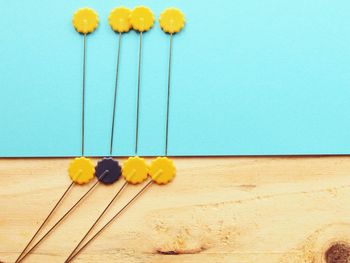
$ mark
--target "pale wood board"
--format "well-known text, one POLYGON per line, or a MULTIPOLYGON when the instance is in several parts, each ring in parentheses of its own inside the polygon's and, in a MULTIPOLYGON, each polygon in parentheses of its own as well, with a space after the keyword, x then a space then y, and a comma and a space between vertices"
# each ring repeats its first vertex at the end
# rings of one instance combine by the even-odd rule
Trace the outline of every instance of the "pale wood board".
MULTIPOLYGON (((177 177, 171 184, 164 186, 153 185, 113 224, 73 262, 186 263, 215 263, 220 262, 229 263, 262 262, 275 263, 325 262, 324 253, 333 242, 346 243, 350 241, 350 157, 289 157, 249 158, 220 157, 216 158, 174 158, 177 168, 177 177)), ((0 261, 13 262, 70 182, 66 172, 70 159, 1 159, 0 167, 0 261)), ((73 214, 50 235, 46 240, 25 262, 62 262, 121 185, 121 180, 117 185, 109 186, 100 185, 73 214)), ((87 190, 89 186, 76 186, 52 219, 50 225, 76 200, 87 190)), ((140 187, 131 186, 126 189, 105 218, 104 222, 122 206, 140 187)), ((337 261, 341 263, 350 261, 337 261)))

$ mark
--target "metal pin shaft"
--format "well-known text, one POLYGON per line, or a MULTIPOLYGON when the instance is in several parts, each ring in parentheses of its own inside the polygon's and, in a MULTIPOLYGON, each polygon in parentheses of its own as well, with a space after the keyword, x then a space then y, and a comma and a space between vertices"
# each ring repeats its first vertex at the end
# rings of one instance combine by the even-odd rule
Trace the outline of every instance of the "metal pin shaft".
POLYGON ((172 50, 173 34, 170 34, 170 38, 169 55, 168 74, 168 84, 167 97, 167 101, 166 120, 166 132, 165 151, 165 156, 169 155, 168 154, 168 149, 169 125, 169 120, 170 102, 170 97, 171 79, 171 72, 172 54, 172 50))
MULTIPOLYGON (((99 182, 99 180, 97 180, 87 192, 70 208, 54 225, 45 233, 42 237, 27 253, 23 255, 24 256, 17 261, 17 262, 21 262, 25 258, 44 240, 62 221, 77 207, 90 192, 95 189, 99 182)), ((109 171, 107 169, 101 176, 102 179, 109 171)))
POLYGON ((16 260, 15 263, 19 262, 18 261, 26 251, 38 234, 46 224, 52 215, 64 198, 75 184, 73 181, 65 191, 58 201, 52 209, 48 215, 40 226, 26 246, 16 260))
POLYGON ((122 33, 119 33, 118 42, 117 60, 116 69, 116 77, 115 82, 114 99, 113 107, 112 124, 111 132, 110 149, 110 156, 112 156, 113 150, 114 132, 115 121, 116 107, 117 96, 118 84, 119 69, 120 59, 120 53, 121 47, 122 33))
POLYGON ((67 260, 64 262, 66 263, 70 262, 84 250, 88 245, 90 243, 102 233, 102 231, 110 225, 125 209, 129 207, 130 203, 131 204, 153 183, 153 180, 150 180, 132 199, 122 208, 102 227, 99 231, 82 246, 78 251, 67 260))
POLYGON ((142 32, 140 32, 140 36, 139 53, 138 74, 138 82, 137 95, 137 99, 136 106, 137 104, 136 115, 136 122, 135 141, 135 154, 137 157, 138 149, 138 144, 139 126, 139 117, 140 99, 140 94, 141 76, 141 72, 142 54, 142 32))
POLYGON ((86 34, 84 34, 83 47, 83 70, 82 89, 82 129, 81 140, 82 138, 81 147, 81 155, 84 156, 84 148, 85 124, 85 95, 86 77, 86 36, 87 38, 86 34))
POLYGON ((100 215, 89 229, 84 236, 76 246, 67 258, 65 262, 69 262, 69 261, 72 256, 77 250, 79 247, 91 232, 96 225, 114 202, 116 199, 118 197, 128 184, 128 182, 126 181, 112 199, 105 208, 100 215))

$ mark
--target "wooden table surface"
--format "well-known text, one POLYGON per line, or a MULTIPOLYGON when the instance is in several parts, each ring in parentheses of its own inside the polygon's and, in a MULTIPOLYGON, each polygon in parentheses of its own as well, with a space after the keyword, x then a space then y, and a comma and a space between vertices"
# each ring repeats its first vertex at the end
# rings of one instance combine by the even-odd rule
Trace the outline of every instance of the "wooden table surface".
MULTIPOLYGON (((153 185, 124 213, 78 256, 74 262, 169 263, 243 263, 247 262, 288 263, 346 263, 350 261, 350 157, 321 157, 221 158, 175 158, 177 177, 171 184, 164 186, 153 185)), ((0 261, 13 262, 70 182, 66 171, 70 159, 0 159, 0 261)), ((112 186, 99 185, 75 211, 24 262, 63 262, 67 256, 121 185, 122 181, 112 186)), ((75 186, 48 224, 51 225, 87 190, 89 186, 75 186)), ((102 222, 106 222, 137 190, 140 186, 128 186, 102 222)))

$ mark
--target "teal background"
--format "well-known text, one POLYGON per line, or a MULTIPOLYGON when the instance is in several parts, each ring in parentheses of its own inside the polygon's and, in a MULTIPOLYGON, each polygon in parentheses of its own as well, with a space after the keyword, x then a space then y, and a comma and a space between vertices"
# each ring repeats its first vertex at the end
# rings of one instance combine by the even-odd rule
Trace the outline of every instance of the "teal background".
MULTIPOLYGON (((149 6, 158 18, 161 11, 168 6, 177 6, 186 14, 187 22, 185 29, 174 38, 169 147, 169 155, 283 155, 306 154, 350 154, 350 2, 346 0, 235 0, 201 1, 167 0, 89 1, 14 0, 0 2, 0 153, 0 157, 25 156, 79 156, 81 147, 81 88, 83 37, 76 33, 71 23, 72 15, 78 8, 88 6, 96 10, 100 18, 99 29, 87 38, 86 135, 86 155, 101 156, 109 154, 109 149, 117 44, 117 36, 109 27, 107 17, 112 8, 122 5, 132 8, 140 4, 149 6)), ((140 155, 160 155, 164 154, 165 118, 169 37, 161 31, 157 22, 152 30, 144 34, 140 118, 140 155)), ((138 48, 138 33, 131 32, 123 36, 116 124, 114 155, 125 156, 134 154, 138 48)))

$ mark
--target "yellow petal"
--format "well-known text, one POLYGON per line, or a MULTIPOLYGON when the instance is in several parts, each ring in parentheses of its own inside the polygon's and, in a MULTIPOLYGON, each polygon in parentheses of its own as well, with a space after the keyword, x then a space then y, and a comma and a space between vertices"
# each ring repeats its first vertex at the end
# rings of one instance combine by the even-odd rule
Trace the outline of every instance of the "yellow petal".
POLYGON ((73 182, 80 184, 85 184, 89 182, 94 178, 94 174, 95 170, 93 162, 89 159, 84 157, 79 157, 81 158, 76 158, 71 162, 69 166, 68 173, 73 182))
POLYGON ((127 32, 132 28, 131 24, 129 20, 129 15, 130 17, 131 10, 125 7, 120 7, 113 9, 110 13, 108 20, 111 27, 115 32, 124 33, 122 32, 127 32))
POLYGON ((181 31, 185 24, 185 19, 184 15, 179 9, 175 8, 166 8, 161 14, 159 19, 160 25, 160 26, 164 32, 171 34, 177 33, 181 31))
POLYGON ((133 10, 132 11, 130 15, 130 22, 134 30, 141 32, 147 31, 153 27, 154 23, 154 16, 152 12, 149 8, 142 6, 138 6, 140 7, 137 7, 133 10))
POLYGON ((97 13, 92 9, 90 8, 83 8, 79 9, 74 13, 72 23, 77 32, 84 34, 92 33, 98 26, 99 21, 97 13))
POLYGON ((141 183, 147 179, 148 175, 148 167, 146 162, 143 158, 137 157, 131 157, 123 164, 122 171, 122 175, 125 179, 128 182, 132 184, 137 184, 141 183))
POLYGON ((153 181, 157 183, 158 184, 166 184, 173 180, 176 174, 176 169, 172 160, 168 158, 164 157, 159 157, 152 161, 152 162, 150 166, 150 170, 149 173, 153 181))

